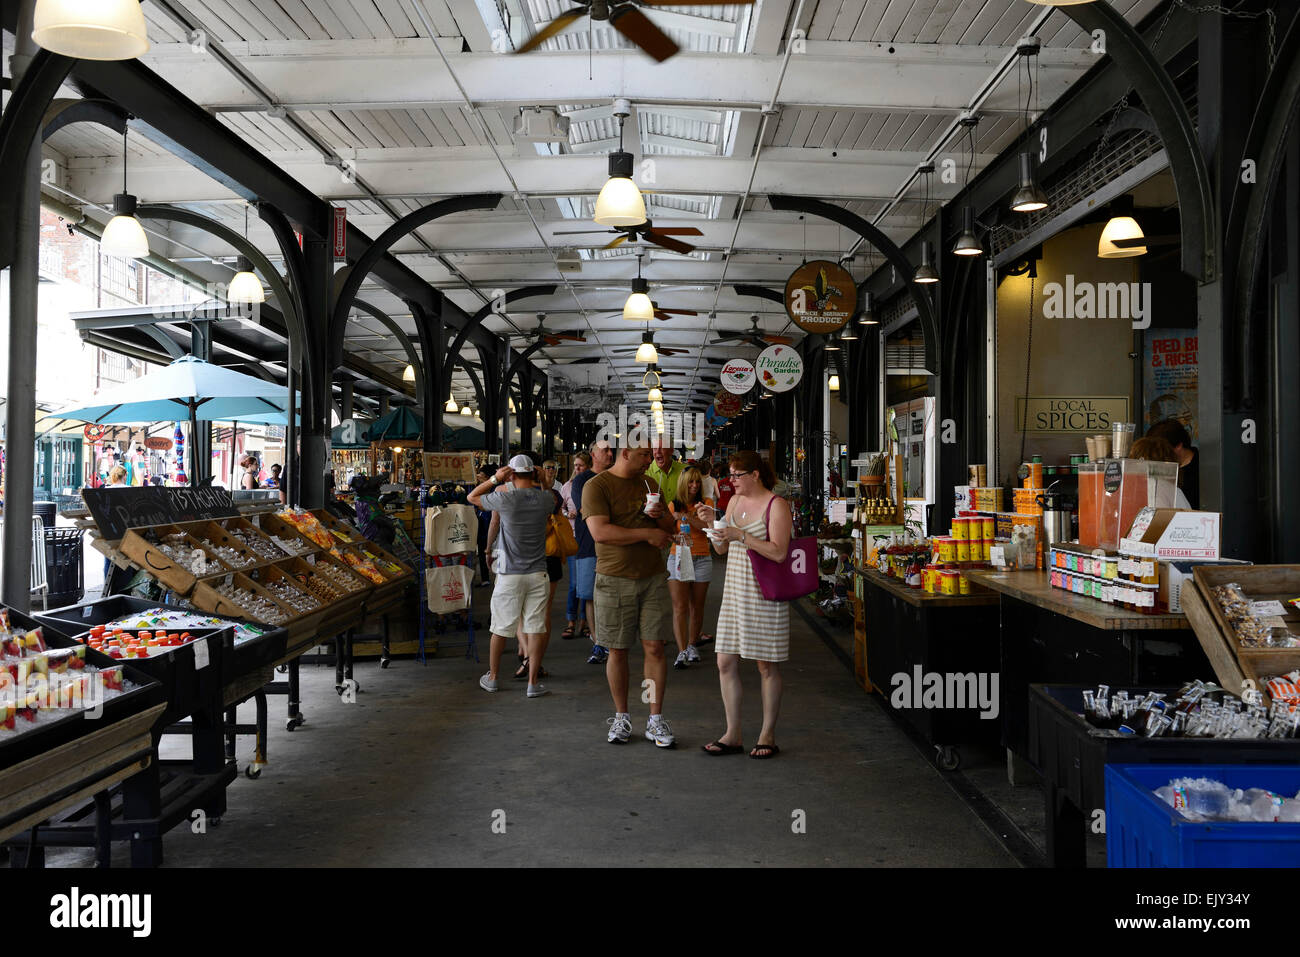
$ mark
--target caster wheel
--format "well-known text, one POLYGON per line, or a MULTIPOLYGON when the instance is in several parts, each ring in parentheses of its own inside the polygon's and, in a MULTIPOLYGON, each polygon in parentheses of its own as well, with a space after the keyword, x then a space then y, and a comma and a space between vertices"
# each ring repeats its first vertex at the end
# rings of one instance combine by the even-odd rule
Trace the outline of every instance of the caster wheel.
POLYGON ((255 764, 250 764, 245 770, 245 776, 249 779, 255 780, 261 777, 262 769, 261 765, 255 764))
POLYGON ((288 674, 288 665, 281 665, 276 668, 276 673, 281 674, 288 674))
POLYGON ((293 731, 305 723, 305 719, 300 715, 288 719, 286 723, 286 729, 291 732, 293 731))
POLYGON ((381 658, 379 665, 381 669, 387 669, 390 663, 390 659, 386 658, 381 658))
POLYGON ((956 771, 960 766, 961 760, 960 752, 955 748, 951 746, 937 746, 936 751, 935 764, 940 770, 947 771, 956 771))

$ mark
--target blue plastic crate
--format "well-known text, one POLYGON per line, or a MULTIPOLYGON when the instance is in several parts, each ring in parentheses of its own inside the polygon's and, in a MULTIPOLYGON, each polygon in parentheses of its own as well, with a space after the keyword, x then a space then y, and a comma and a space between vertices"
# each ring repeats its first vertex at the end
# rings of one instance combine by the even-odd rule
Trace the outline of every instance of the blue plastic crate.
POLYGON ((1290 798, 1300 791, 1300 765, 1242 765, 1110 764, 1105 769, 1107 857, 1108 867, 1300 867, 1300 824, 1265 822, 1191 822, 1152 793, 1176 778, 1199 776, 1221 781, 1230 788, 1264 788, 1290 798))

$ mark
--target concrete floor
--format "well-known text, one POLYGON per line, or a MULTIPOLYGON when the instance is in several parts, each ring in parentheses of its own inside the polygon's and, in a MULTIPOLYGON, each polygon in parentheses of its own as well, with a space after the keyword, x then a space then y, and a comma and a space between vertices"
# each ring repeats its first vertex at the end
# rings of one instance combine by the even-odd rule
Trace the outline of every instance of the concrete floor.
MULTIPOLYGON (((712 653, 685 672, 670 670, 664 711, 677 736, 677 748, 662 751, 641 736, 648 707, 633 700, 634 740, 623 747, 607 744, 605 719, 612 714, 603 667, 585 664, 588 648, 582 640, 561 641, 563 583, 554 637, 546 659, 552 696, 526 700, 523 683, 505 680, 495 696, 479 690, 476 679, 487 669, 447 643, 427 665, 403 660, 381 671, 373 661, 358 665, 356 703, 343 703, 334 692, 332 666, 302 667, 304 727, 286 732, 283 697, 271 699, 270 761, 259 780, 238 779, 229 789, 225 820, 201 835, 179 827, 165 838, 166 867, 294 866, 508 866, 557 865, 736 866, 1017 866, 1014 860, 800 617, 792 614, 791 660, 783 667, 786 685, 777 758, 760 763, 745 756, 709 757, 698 749, 724 729, 712 653), (505 834, 493 832, 504 817, 505 834)), ((756 669, 744 667, 746 743, 756 740, 760 711, 756 669)), ((49 866, 87 864, 91 857, 83 850, 51 852, 49 866)), ((722 588, 715 582, 705 622, 714 622, 722 588)), ((251 757, 252 739, 239 739, 241 769, 251 757)), ((163 757, 185 754, 170 738, 163 744, 163 757)), ((632 652, 633 686, 639 684, 640 650, 632 652)), ((126 847, 115 847, 114 866, 127 866, 126 847)), ((486 657, 486 635, 480 631, 479 654, 486 657)), ((252 720, 252 705, 244 706, 239 719, 252 720)), ((486 589, 474 595, 485 606, 486 589)))

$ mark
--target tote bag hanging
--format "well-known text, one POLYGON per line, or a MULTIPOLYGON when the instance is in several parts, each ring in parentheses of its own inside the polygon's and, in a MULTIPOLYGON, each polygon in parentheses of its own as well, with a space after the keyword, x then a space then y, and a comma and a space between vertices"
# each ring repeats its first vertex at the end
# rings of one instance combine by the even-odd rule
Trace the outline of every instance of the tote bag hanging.
MULTIPOLYGON (((779 562, 763 557, 751 549, 746 549, 757 582, 764 598, 770 601, 791 601, 813 593, 819 588, 816 559, 817 540, 815 536, 791 539, 785 560, 779 562)), ((764 525, 767 530, 772 503, 775 499, 775 494, 764 512, 764 525)))

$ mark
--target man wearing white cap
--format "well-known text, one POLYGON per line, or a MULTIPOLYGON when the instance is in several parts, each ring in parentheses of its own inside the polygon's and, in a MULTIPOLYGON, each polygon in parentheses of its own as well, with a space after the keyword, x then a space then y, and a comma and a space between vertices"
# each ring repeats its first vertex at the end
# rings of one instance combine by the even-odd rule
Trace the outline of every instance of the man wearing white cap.
POLYGON ((468 502, 475 507, 499 513, 500 518, 499 555, 494 569, 496 576, 491 602, 490 671, 479 679, 484 691, 496 692, 499 666, 506 639, 516 635, 516 621, 522 624, 521 650, 527 657, 529 670, 526 696, 539 697, 550 693, 538 680, 547 643, 547 607, 550 588, 546 565, 546 538, 548 518, 555 509, 555 499, 551 492, 540 487, 532 460, 521 453, 469 493, 468 502), (511 486, 495 488, 508 480, 511 486))

